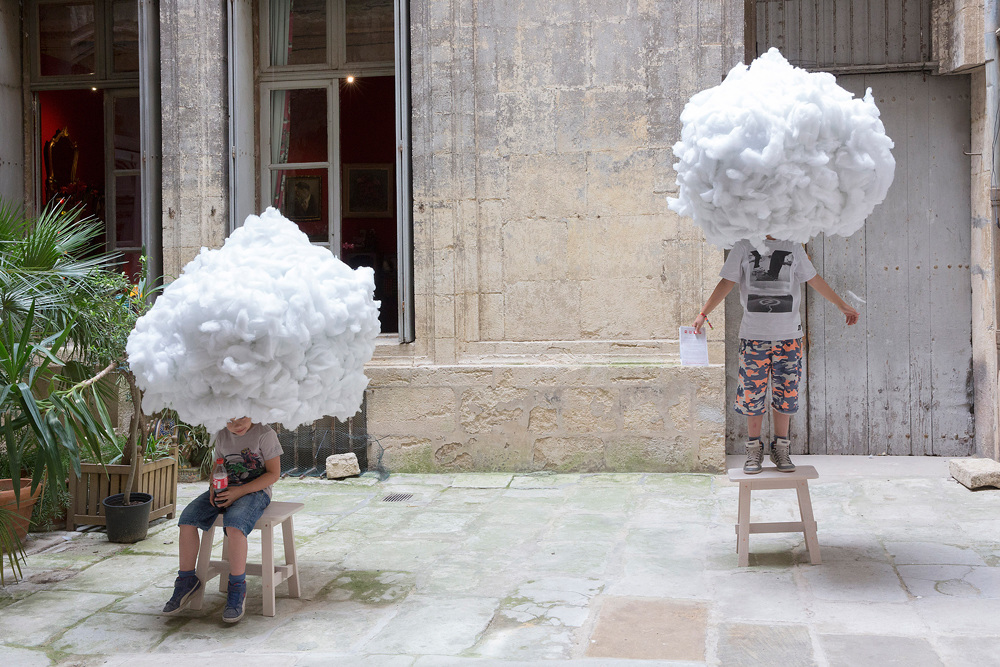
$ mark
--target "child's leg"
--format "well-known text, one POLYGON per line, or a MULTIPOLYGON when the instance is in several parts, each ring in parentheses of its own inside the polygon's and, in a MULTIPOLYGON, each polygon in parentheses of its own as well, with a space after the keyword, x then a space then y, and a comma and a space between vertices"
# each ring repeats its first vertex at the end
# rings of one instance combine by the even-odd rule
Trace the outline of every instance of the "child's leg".
POLYGON ((790 417, 798 410, 798 388, 801 375, 801 342, 797 339, 776 342, 772 355, 772 409, 775 438, 771 448, 770 458, 780 472, 792 472, 797 468, 790 458, 790 443, 788 439, 790 417))
POLYGON ((252 530, 270 502, 270 498, 262 490, 239 497, 227 510, 223 520, 229 544, 229 550, 228 554, 231 574, 236 576, 245 574, 247 554, 247 536, 252 530))
POLYGON ((228 544, 228 556, 231 575, 237 576, 245 574, 248 548, 247 536, 239 529, 232 528, 227 530, 228 544))
POLYGON ((765 401, 770 363, 766 344, 759 341, 741 340, 740 353, 739 383, 735 408, 736 412, 747 416, 748 441, 746 445, 747 458, 742 470, 748 474, 755 474, 762 471, 763 448, 760 439, 762 422, 766 410, 765 401))
POLYGON ((228 540, 229 576, 227 600, 222 619, 233 624, 243 617, 245 610, 246 585, 245 577, 247 554, 247 536, 253 529, 271 500, 264 491, 258 491, 242 496, 227 508, 224 518, 224 525, 228 540))
POLYGON ((179 569, 182 571, 188 571, 195 570, 200 543, 198 529, 195 525, 179 525, 180 532, 179 541, 179 569))
POLYGON ((791 415, 774 410, 772 410, 772 423, 775 437, 788 439, 790 421, 791 415))

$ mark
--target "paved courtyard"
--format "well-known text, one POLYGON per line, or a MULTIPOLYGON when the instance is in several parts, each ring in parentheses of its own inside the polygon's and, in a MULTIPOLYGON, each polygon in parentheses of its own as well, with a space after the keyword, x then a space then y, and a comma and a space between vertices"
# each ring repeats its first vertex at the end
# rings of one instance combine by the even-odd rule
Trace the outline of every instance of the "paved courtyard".
MULTIPOLYGON (((23 582, 0 589, 0 665, 220 665, 235 659, 242 665, 356 665, 422 667, 475 664, 686 665, 1000 665, 1000 489, 970 492, 949 477, 946 460, 928 458, 796 457, 821 473, 811 486, 824 564, 810 566, 801 534, 752 535, 750 568, 737 568, 734 528, 738 487, 723 476, 692 474, 481 474, 393 475, 385 481, 364 477, 342 482, 281 480, 275 498, 306 503, 295 520, 303 597, 290 600, 285 584, 278 587, 277 616, 263 618, 259 577, 250 577, 247 616, 233 627, 221 621, 223 596, 210 585, 204 609, 169 618, 157 614, 169 595, 176 569, 177 521, 154 524, 146 540, 131 546, 111 545, 101 531, 33 535, 23 582), (389 494, 413 494, 409 501, 385 502, 389 494)), ((751 516, 756 522, 797 520, 794 490, 755 491, 751 516)), ((205 487, 200 484, 180 485, 181 506, 205 487)))

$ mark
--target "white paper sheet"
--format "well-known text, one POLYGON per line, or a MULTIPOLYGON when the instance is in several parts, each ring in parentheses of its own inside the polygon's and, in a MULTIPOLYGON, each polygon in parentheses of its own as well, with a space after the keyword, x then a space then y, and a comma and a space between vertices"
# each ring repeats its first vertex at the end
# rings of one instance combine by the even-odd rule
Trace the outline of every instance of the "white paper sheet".
POLYGON ((703 366, 709 365, 707 343, 707 332, 704 327, 700 334, 696 334, 694 327, 688 326, 682 326, 679 328, 680 336, 680 353, 682 365, 703 366))

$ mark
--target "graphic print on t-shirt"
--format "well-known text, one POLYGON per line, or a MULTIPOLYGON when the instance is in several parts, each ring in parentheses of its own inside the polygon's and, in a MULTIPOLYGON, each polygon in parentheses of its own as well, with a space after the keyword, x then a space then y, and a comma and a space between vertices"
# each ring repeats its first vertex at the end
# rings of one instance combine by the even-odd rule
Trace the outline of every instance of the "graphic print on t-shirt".
POLYGON ((244 448, 239 454, 230 454, 226 456, 225 463, 226 468, 229 475, 229 483, 235 485, 242 485, 254 480, 265 472, 266 468, 262 459, 259 455, 254 453, 248 448, 244 448))
POLYGON ((783 250, 775 250, 762 256, 758 251, 752 250, 748 258, 749 264, 749 288, 759 292, 747 294, 747 311, 762 313, 788 313, 792 310, 793 298, 790 293, 792 273, 793 252, 783 250))

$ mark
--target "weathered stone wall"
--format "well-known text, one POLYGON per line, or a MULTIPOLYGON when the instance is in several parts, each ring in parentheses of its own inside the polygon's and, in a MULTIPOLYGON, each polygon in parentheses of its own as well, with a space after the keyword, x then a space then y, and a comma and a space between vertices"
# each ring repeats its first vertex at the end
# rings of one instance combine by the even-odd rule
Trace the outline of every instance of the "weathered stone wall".
MULTIPOLYGON (((719 468, 722 464, 724 378, 721 366, 698 370, 676 366, 678 326, 692 322, 716 280, 723 254, 705 243, 696 227, 667 211, 665 199, 676 188, 671 146, 679 137, 679 114, 692 94, 719 83, 730 67, 743 58, 743 2, 724 1, 595 0, 547 3, 499 0, 416 0, 411 3, 412 108, 416 341, 410 345, 380 347, 370 370, 369 430, 387 445, 390 468, 686 470, 719 468), (622 349, 629 352, 628 366, 620 367, 622 349)), ((722 312, 713 333, 712 360, 722 364, 722 312)))
POLYGON ((997 406, 998 353, 996 287, 998 234, 990 202, 990 176, 992 161, 992 135, 986 117, 986 85, 984 68, 980 68, 971 74, 971 152, 981 154, 971 156, 972 270, 973 309, 972 314, 973 373, 975 397, 975 434, 977 455, 1000 460, 1000 437, 998 433, 997 406))
POLYGON ((11 202, 23 202, 25 194, 24 149, 24 128, 21 45, 21 9, 18 3, 0 3, 0 196, 11 202))
POLYGON ((984 35, 984 0, 937 0, 933 5, 932 41, 934 54, 938 61, 938 72, 943 73, 955 73, 982 65, 983 61, 984 35))
POLYGON ((373 369, 368 401, 369 428, 386 450, 386 464, 393 471, 475 470, 670 471, 719 471, 724 458, 722 431, 726 420, 723 406, 724 380, 722 366, 693 369, 675 365, 595 366, 537 364, 521 366, 450 366, 373 369))
POLYGON ((977 455, 1000 460, 1000 420, 998 416, 998 381, 997 288, 997 261, 1000 239, 990 201, 990 178, 993 160, 993 133, 987 118, 987 96, 997 92, 987 90, 984 40, 985 18, 983 0, 941 0, 934 5, 934 45, 940 73, 969 72, 971 85, 971 132, 970 143, 972 236, 972 323, 973 377, 975 397, 975 438, 977 455))
POLYGON ((162 140, 162 169, 163 271, 167 277, 176 277, 185 264, 197 254, 202 246, 220 247, 228 233, 228 172, 227 63, 226 1, 222 0, 163 0, 160 5, 162 140))

